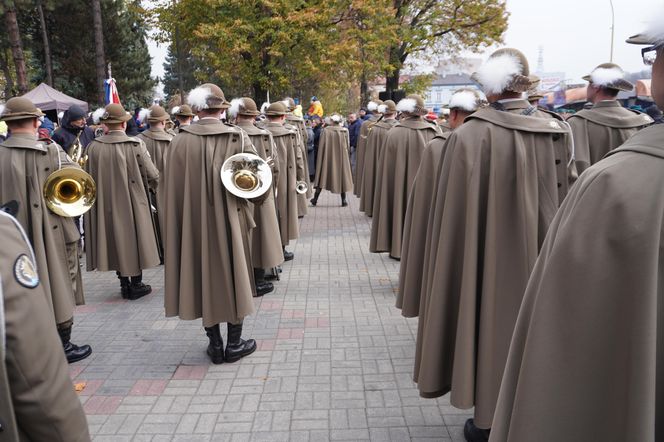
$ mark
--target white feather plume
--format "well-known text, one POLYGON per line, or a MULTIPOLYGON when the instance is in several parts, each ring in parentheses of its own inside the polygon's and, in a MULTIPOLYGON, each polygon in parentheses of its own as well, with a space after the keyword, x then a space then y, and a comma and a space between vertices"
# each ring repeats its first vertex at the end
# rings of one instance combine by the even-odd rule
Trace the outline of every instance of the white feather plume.
POLYGON ((460 109, 469 112, 473 112, 477 110, 478 106, 478 97, 472 92, 468 90, 461 90, 454 93, 450 99, 449 108, 452 109, 460 109))
POLYGON ((97 125, 99 124, 101 117, 106 113, 105 108, 97 108, 92 114, 92 119, 94 124, 97 125))
POLYGON ((478 70, 475 74, 475 78, 482 86, 482 88, 486 94, 498 94, 503 92, 508 86, 515 76, 522 72, 523 66, 517 57, 508 53, 506 53, 494 57, 490 57, 478 70))
POLYGON ((411 113, 415 112, 417 106, 417 102, 415 99, 409 98, 403 98, 405 99, 400 100, 398 104, 397 105, 397 111, 402 112, 406 112, 411 113))
POLYGON ((172 114, 177 114, 180 110, 180 106, 176 106, 172 108, 171 113, 172 114))
POLYGON ((230 107, 228 110, 228 114, 230 118, 234 118, 239 114, 240 108, 242 104, 242 99, 240 98, 236 98, 230 101, 230 107))
POLYGON ((142 123, 144 123, 146 122, 150 115, 150 110, 145 108, 143 108, 139 111, 137 119, 142 123))
POLYGON ((340 123, 341 121, 341 116, 336 114, 335 114, 330 117, 332 121, 336 123, 340 123))
POLYGON ((383 113, 382 114, 386 113, 387 109, 387 106, 383 104, 381 105, 379 105, 377 109, 379 113, 383 113))
POLYGON ((212 94, 212 90, 208 87, 197 87, 189 92, 187 99, 188 104, 193 108, 197 110, 203 110, 208 108, 207 100, 212 94))
POLYGON ((591 72, 590 77, 593 84, 597 86, 605 86, 623 78, 624 77, 624 73, 621 68, 613 67, 611 68, 598 68, 591 72))
POLYGON ((378 109, 379 104, 373 101, 369 101, 369 102, 367 105, 367 109, 372 112, 374 112, 378 110, 378 109))
POLYGON ((270 103, 266 102, 264 102, 261 106, 261 113, 265 113, 267 109, 270 105, 270 103))

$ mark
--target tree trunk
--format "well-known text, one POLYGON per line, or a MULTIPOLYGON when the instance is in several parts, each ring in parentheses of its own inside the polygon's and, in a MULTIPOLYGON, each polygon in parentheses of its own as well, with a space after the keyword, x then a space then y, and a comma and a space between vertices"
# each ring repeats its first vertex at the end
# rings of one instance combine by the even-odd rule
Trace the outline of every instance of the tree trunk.
POLYGON ((399 90, 400 68, 386 75, 386 93, 387 91, 391 97, 395 90, 399 90))
POLYGON ((4 100, 7 100, 13 96, 13 92, 14 84, 10 68, 9 67, 8 58, 5 49, 0 49, 0 69, 4 75, 5 79, 4 100))
POLYGON ((53 82, 52 61, 49 41, 45 19, 43 10, 42 1, 38 0, 37 2, 37 6, 39 17, 42 34, 44 53, 46 73, 46 82, 49 86, 53 86, 53 82))
POLYGON ((259 108, 263 103, 267 101, 267 90, 259 83, 261 82, 255 81, 257 82, 253 82, 252 86, 254 98, 259 108))
POLYGON ((17 21, 16 9, 14 5, 10 6, 5 1, 5 21, 6 27, 16 71, 18 88, 19 95, 22 95, 28 91, 28 87, 25 61, 20 34, 17 21))
POLYGON ((98 101, 100 105, 105 105, 104 94, 105 68, 105 59, 103 35, 101 5, 100 0, 92 0, 93 22, 95 46, 95 63, 97 82, 98 101))

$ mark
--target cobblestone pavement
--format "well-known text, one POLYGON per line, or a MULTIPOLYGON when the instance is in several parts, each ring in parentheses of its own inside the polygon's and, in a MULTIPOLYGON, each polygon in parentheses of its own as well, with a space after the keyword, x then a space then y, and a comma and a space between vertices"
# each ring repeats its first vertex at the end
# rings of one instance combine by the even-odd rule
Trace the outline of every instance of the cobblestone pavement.
POLYGON ((93 345, 93 356, 70 367, 73 380, 87 384, 80 394, 94 441, 307 441, 346 440, 399 441, 418 440, 463 441, 462 426, 470 413, 450 407, 448 396, 437 400, 419 398, 412 376, 417 320, 403 318, 394 306, 399 264, 385 255, 368 253, 370 219, 358 211, 358 199, 350 196, 350 207, 339 208, 339 197, 324 191, 318 205, 301 221, 301 238, 287 248, 295 252, 295 260, 285 264, 274 293, 255 299, 256 314, 246 319, 243 336, 257 339, 259 347, 254 354, 234 364, 212 365, 206 355, 207 340, 200 322, 163 317, 163 267, 145 272, 144 280, 153 286, 153 294, 136 301, 125 301, 120 297, 118 280, 112 272, 84 274, 87 303, 76 310, 73 342, 93 345))

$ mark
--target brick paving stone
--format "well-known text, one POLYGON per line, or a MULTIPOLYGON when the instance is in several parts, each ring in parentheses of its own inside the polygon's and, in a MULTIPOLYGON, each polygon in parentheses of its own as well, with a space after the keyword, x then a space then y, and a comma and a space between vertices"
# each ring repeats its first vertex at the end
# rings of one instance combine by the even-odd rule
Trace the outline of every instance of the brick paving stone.
POLYGON ((87 305, 76 308, 73 341, 93 345, 93 356, 69 367, 73 381, 87 383, 80 396, 94 441, 327 441, 405 441, 412 440, 463 441, 463 424, 472 412, 451 407, 448 396, 434 400, 420 398, 412 377, 417 320, 404 318, 394 306, 398 280, 399 263, 383 254, 368 253, 371 219, 358 212, 358 200, 351 196, 348 209, 338 206, 338 197, 323 191, 317 208, 311 208, 299 226, 301 237, 287 248, 295 253, 295 260, 285 263, 273 293, 254 299, 256 314, 245 319, 243 336, 257 338, 258 348, 254 354, 234 364, 212 365, 206 354, 207 340, 200 322, 163 317, 163 267, 144 271, 144 281, 153 286, 153 293, 136 301, 125 301, 120 296, 118 280, 112 272, 84 272, 87 305))

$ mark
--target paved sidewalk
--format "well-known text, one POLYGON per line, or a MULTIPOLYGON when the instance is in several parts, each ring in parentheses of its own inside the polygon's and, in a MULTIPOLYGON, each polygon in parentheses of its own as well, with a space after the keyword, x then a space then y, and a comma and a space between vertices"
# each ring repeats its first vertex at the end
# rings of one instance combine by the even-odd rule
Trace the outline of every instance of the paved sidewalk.
POLYGON ((211 365, 205 351, 208 343, 200 321, 183 321, 163 316, 163 267, 145 272, 144 280, 153 286, 153 294, 134 302, 122 300, 114 272, 84 274, 87 304, 76 309, 73 342, 93 345, 93 356, 70 367, 75 382, 87 382, 81 395, 94 441, 309 441, 344 440, 401 441, 416 440, 463 441, 462 426, 470 413, 450 407, 448 397, 436 400, 420 399, 412 375, 417 320, 403 318, 394 306, 399 264, 386 256, 368 253, 370 219, 358 211, 358 199, 350 196, 350 207, 339 208, 339 198, 324 191, 318 204, 301 222, 301 239, 287 248, 295 252, 295 260, 285 264, 275 292, 255 300, 256 314, 245 320, 244 336, 258 340, 258 352, 234 364, 211 365))

